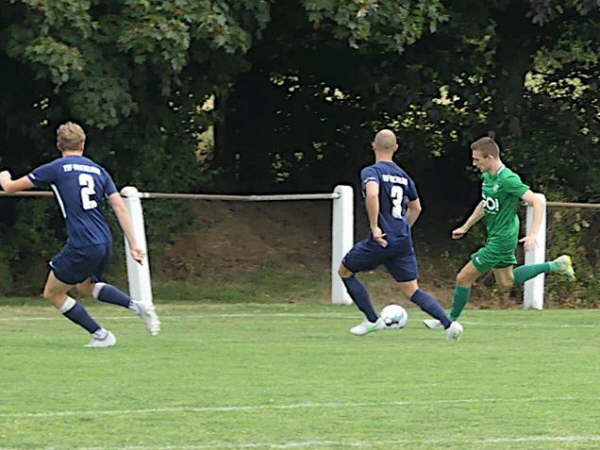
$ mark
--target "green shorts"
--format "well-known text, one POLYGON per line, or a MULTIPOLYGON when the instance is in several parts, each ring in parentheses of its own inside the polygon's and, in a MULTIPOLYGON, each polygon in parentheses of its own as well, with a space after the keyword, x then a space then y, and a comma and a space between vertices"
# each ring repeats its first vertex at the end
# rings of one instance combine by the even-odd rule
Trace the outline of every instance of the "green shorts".
POLYGON ((495 268, 504 268, 513 265, 517 263, 515 252, 516 247, 502 248, 488 243, 488 244, 471 255, 471 260, 478 271, 482 273, 486 273, 495 268))

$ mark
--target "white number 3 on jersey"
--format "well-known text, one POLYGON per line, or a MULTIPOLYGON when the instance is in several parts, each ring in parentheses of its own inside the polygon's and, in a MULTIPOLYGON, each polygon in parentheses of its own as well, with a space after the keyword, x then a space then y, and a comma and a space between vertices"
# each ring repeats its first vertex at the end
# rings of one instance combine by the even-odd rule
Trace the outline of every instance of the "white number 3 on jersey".
POLYGON ((94 179, 91 175, 87 174, 79 174, 79 183, 81 187, 82 185, 81 192, 82 206, 84 210, 88 210, 93 209, 97 207, 97 202, 89 197, 95 194, 95 186, 94 179))
POLYGON ((391 189, 391 196, 393 205, 392 210, 392 215, 394 218, 401 219, 403 218, 402 213, 403 189, 400 185, 393 185, 391 189))

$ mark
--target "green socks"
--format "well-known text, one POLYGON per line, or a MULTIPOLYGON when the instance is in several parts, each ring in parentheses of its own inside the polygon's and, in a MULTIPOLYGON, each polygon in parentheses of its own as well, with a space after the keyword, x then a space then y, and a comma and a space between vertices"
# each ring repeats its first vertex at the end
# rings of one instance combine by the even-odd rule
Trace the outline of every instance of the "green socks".
POLYGON ((470 296, 471 288, 457 285, 454 290, 454 294, 451 312, 450 312, 449 316, 452 321, 454 321, 458 319, 468 301, 470 296))
MULTIPOLYGON (((548 273, 558 271, 560 268, 558 264, 554 262, 544 262, 546 263, 524 265, 516 268, 513 272, 516 285, 522 284, 526 281, 542 273, 548 273)), ((456 321, 461 314, 470 297, 471 288, 457 285, 454 290, 452 306, 449 316, 452 321, 456 321)))
POLYGON ((525 265, 515 268, 513 272, 514 274, 515 285, 519 285, 529 280, 542 273, 547 273, 552 272, 557 270, 557 268, 553 267, 554 263, 552 262, 546 262, 539 264, 533 264, 525 265))

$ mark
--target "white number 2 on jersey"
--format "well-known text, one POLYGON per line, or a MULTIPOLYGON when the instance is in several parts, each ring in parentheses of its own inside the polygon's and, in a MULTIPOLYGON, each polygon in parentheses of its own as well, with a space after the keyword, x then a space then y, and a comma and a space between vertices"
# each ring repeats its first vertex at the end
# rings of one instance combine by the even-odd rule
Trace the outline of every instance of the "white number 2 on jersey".
POLYGON ((79 183, 81 187, 81 193, 82 205, 84 210, 88 210, 93 209, 97 207, 97 202, 89 197, 95 194, 95 186, 94 179, 91 175, 87 174, 79 174, 79 183))
POLYGON ((403 218, 402 213, 403 189, 400 185, 393 185, 391 189, 391 196, 393 205, 392 210, 392 215, 394 218, 401 219, 403 218))

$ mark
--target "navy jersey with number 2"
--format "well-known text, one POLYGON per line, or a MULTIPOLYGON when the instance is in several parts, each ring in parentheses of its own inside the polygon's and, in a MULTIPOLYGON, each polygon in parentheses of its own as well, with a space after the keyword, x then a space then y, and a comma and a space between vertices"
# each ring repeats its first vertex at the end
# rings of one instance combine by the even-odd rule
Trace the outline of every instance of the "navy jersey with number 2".
POLYGON ((42 185, 51 186, 66 222, 68 238, 67 244, 75 248, 79 248, 112 242, 111 234, 103 213, 107 197, 117 191, 115 185, 111 177, 105 169, 88 158, 81 156, 67 156, 58 159, 34 169, 28 176, 31 182, 38 186, 42 185))
POLYGON ((67 244, 58 255, 52 258, 49 264, 57 279, 69 285, 74 285, 88 279, 94 282, 99 282, 109 266, 112 254, 112 236, 104 215, 104 210, 107 198, 117 191, 112 178, 104 168, 86 157, 73 155, 59 158, 35 169, 28 175, 29 180, 37 186, 51 186, 66 222, 68 238, 67 244))
POLYGON ((379 209, 378 224, 390 245, 382 247, 373 239, 371 234, 364 240, 357 243, 343 259, 344 266, 354 273, 371 270, 378 266, 383 264, 396 280, 402 282, 418 279, 418 272, 410 228, 406 216, 408 203, 418 199, 418 194, 414 182, 401 168, 391 161, 382 161, 364 168, 361 172, 362 196, 366 196, 366 184, 372 181, 379 184, 379 209))

